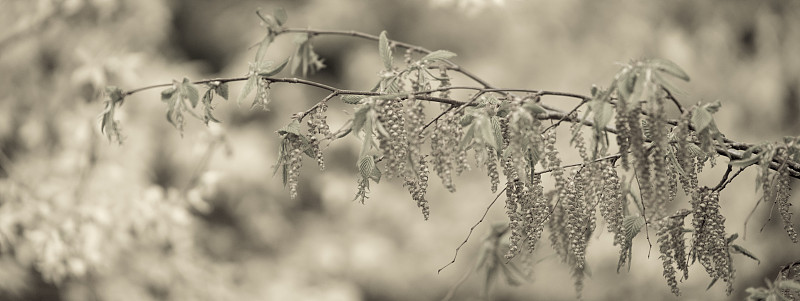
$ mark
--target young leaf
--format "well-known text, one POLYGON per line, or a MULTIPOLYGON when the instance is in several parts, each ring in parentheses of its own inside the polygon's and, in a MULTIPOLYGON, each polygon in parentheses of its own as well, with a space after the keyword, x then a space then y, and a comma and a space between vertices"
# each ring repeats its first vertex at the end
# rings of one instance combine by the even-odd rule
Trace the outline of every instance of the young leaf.
POLYGON ((631 241, 640 231, 645 224, 645 219, 641 216, 626 216, 623 220, 623 228, 625 231, 625 237, 627 241, 631 241))
POLYGON ((674 95, 680 95, 685 93, 669 81, 664 78, 659 72, 655 72, 654 74, 653 72, 653 77, 656 83, 660 85, 665 89, 674 95))
POLYGON ((693 155, 691 156, 702 158, 708 155, 700 148, 700 147, 693 143, 686 144, 686 146, 687 150, 693 155))
POLYGON ((281 27, 287 21, 288 17, 288 16, 285 9, 281 7, 274 9, 273 15, 277 24, 281 27))
POLYGON ((266 67, 263 69, 258 70, 258 75, 265 77, 268 77, 273 76, 277 74, 283 70, 283 69, 287 64, 289 60, 288 58, 285 60, 280 64, 274 67, 266 67))
POLYGON ((708 127, 708 125, 714 120, 710 112, 704 108, 700 107, 696 107, 692 113, 691 122, 695 129, 695 131, 699 132, 708 127))
POLYGON ((304 61, 308 59, 304 58, 305 53, 304 49, 305 45, 305 42, 304 42, 300 44, 299 43, 296 50, 292 56, 291 59, 291 65, 290 69, 292 74, 295 75, 299 73, 299 71, 304 71, 306 70, 301 70, 301 67, 304 61))
POLYGON ((286 140, 282 138, 279 148, 278 156, 278 160, 274 166, 273 167, 273 177, 281 167, 284 167, 286 160, 285 155, 286 157, 286 140))
POLYGON ((202 98, 202 102, 204 107, 204 113, 203 120, 206 125, 208 125, 208 122, 211 121, 219 123, 220 121, 215 118, 212 114, 212 109, 211 102, 213 98, 214 93, 212 90, 214 89, 208 89, 204 94, 202 98))
POLYGON ((375 122, 377 132, 384 137, 389 138, 391 137, 389 133, 383 125, 383 122, 377 121, 375 122))
POLYGON ((485 117, 483 117, 478 119, 474 126, 478 127, 478 131, 477 136, 485 143, 496 149, 500 148, 494 135, 494 131, 491 122, 485 117))
MULTIPOLYGON (((618 74, 616 78, 616 88, 618 92, 621 99, 625 101, 630 101, 631 95, 635 87, 637 77, 630 67, 626 67, 621 71, 618 74)), ((605 93, 600 95, 606 95, 605 93)))
MULTIPOLYGON (((181 101, 179 101, 179 93, 172 88, 172 93, 169 93, 169 98, 165 100, 168 106, 166 118, 174 127, 180 130, 182 136, 182 124, 181 101)), ((165 94, 162 91, 162 101, 165 94)))
POLYGON ((460 125, 463 127, 465 127, 471 124, 472 124, 475 119, 475 116, 472 114, 468 114, 464 116, 463 116, 460 121, 460 125))
POLYGON ((189 99, 193 109, 195 108, 199 102, 199 93, 196 87, 192 84, 188 78, 184 78, 182 84, 181 82, 182 97, 189 99))
POLYGON ((270 30, 280 27, 280 26, 273 15, 265 15, 260 12, 260 10, 257 10, 256 12, 258 16, 267 26, 270 30))
POLYGON ((362 128, 365 124, 367 117, 367 113, 370 109, 370 107, 365 105, 358 108, 355 113, 353 119, 352 131, 357 134, 362 128))
POLYGON ((280 135, 293 134, 297 136, 301 136, 300 133, 300 124, 296 119, 291 121, 291 122, 280 129, 276 132, 280 135))
POLYGON ((171 87, 161 91, 161 100, 166 103, 170 102, 169 101, 169 99, 171 99, 176 90, 175 87, 171 87))
POLYGON ((492 116, 490 119, 491 124, 495 139, 495 144, 499 147, 495 148, 495 149, 498 153, 499 156, 501 150, 501 147, 498 146, 502 146, 503 144, 502 130, 501 128, 500 119, 496 116, 492 116))
POLYGON ((291 73, 294 74, 301 72, 304 77, 308 75, 308 73, 312 73, 312 74, 325 67, 323 60, 313 51, 313 47, 310 42, 310 37, 308 34, 304 34, 297 37, 295 41, 298 45, 296 50, 291 58, 291 73))
POLYGON ((382 177, 382 173, 378 167, 376 166, 375 166, 372 171, 372 175, 371 173, 370 178, 371 179, 377 184, 380 183, 381 177, 382 177))
POLYGON ((472 143, 472 142, 474 135, 474 131, 475 125, 470 125, 462 137, 462 138, 459 144, 459 149, 463 150, 467 149, 472 143))
POLYGON ((359 170, 361 174, 362 178, 370 178, 370 177, 373 173, 373 169, 375 168, 375 164, 374 159, 371 155, 365 155, 360 158, 358 164, 359 170))
POLYGON ((445 50, 436 50, 426 55, 419 60, 424 61, 430 61, 443 60, 447 60, 457 56, 455 53, 445 50))
POLYGON ((110 86, 106 88, 105 94, 108 96, 105 102, 105 107, 102 114, 101 127, 101 132, 105 134, 108 140, 112 142, 112 138, 116 137, 121 144, 120 136, 121 136, 118 123, 114 118, 115 110, 118 104, 121 104, 124 99, 124 96, 122 90, 114 86, 110 86))
POLYGON ((592 109, 594 116, 595 127, 598 132, 601 132, 611 119, 613 115, 613 107, 609 104, 602 101, 593 102, 592 109))
POLYGON ((124 99, 124 95, 121 89, 115 86, 107 86, 105 90, 106 94, 109 98, 110 102, 115 104, 119 103, 121 105, 124 99))
POLYGON ((390 70, 392 67, 392 56, 391 51, 388 40, 386 35, 386 31, 382 31, 379 37, 379 49, 380 55, 386 70, 390 70))
POLYGON ((360 157, 366 156, 366 155, 372 147, 373 143, 372 138, 373 140, 373 118, 374 114, 372 110, 366 110, 365 121, 363 129, 364 135, 362 144, 362 148, 360 152, 360 157))
POLYGON ((222 83, 220 84, 219 84, 215 90, 215 91, 218 95, 222 97, 226 100, 228 100, 229 92, 229 87, 227 83, 222 83))
POLYGON ((715 277, 715 279, 714 277, 708 286, 707 286, 706 290, 709 290, 719 279, 719 277, 715 277))
POLYGON ((544 109, 539 105, 533 102, 529 101, 523 104, 522 107, 526 109, 532 114, 539 114, 546 113, 546 110, 544 109))
POLYGON ((678 163, 677 157, 674 151, 670 151, 668 154, 668 158, 671 166, 673 168, 677 171, 680 176, 686 176, 686 174, 685 170, 681 167, 679 161, 678 163))
POLYGON ((652 96, 654 91, 650 75, 652 74, 652 70, 646 69, 641 71, 645 74, 637 73, 636 76, 635 83, 632 90, 628 100, 629 103, 634 103, 645 100, 645 101, 649 101, 652 96))
POLYGON ((247 97, 256 85, 258 76, 255 74, 251 74, 253 75, 250 75, 242 89, 237 99, 237 105, 241 105, 242 101, 247 97))
POLYGON ((753 253, 741 246, 736 244, 732 244, 731 246, 732 248, 735 253, 739 253, 756 261, 760 264, 760 259, 757 258, 753 253))
POLYGON ((342 101, 348 104, 356 104, 360 103, 363 98, 365 98, 365 96, 361 95, 342 95, 341 97, 342 101))
POLYGON ((712 114, 716 113, 720 108, 722 104, 721 103, 719 100, 716 100, 715 102, 703 104, 702 107, 712 114))
POLYGON ((650 59, 649 65, 661 72, 668 74, 685 81, 689 81, 690 79, 687 73, 683 70, 676 64, 668 60, 658 59, 650 59))

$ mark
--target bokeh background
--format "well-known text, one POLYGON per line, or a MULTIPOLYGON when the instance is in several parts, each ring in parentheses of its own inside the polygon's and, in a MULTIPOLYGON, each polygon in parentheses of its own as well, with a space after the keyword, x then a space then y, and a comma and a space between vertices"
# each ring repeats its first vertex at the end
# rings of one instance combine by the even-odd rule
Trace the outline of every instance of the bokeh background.
MULTIPOLYGON (((0 0, 0 230, 0 300, 439 300, 474 265, 491 224, 506 221, 501 204, 493 207, 452 266, 437 274, 493 198, 483 171, 475 170, 456 181, 457 193, 447 194, 433 175, 430 182, 431 219, 426 222, 400 183, 390 181, 375 187, 365 205, 355 202, 357 139, 349 138, 326 149, 327 169, 320 173, 308 159, 302 171, 299 199, 291 200, 272 170, 278 150, 276 130, 288 122, 291 114, 305 109, 323 97, 323 91, 288 85, 274 85, 271 111, 255 111, 216 99, 216 115, 223 123, 209 127, 189 118, 183 138, 166 120, 158 89, 129 96, 119 113, 125 139, 121 146, 107 142, 99 131, 98 115, 102 112, 101 92, 107 84, 129 89, 185 78, 242 77, 265 30, 254 10, 284 7, 289 15, 288 26, 361 31, 374 34, 387 29, 390 38, 457 53, 456 62, 497 86, 587 93, 592 85, 606 86, 623 62, 646 57, 668 58, 684 68, 692 78, 678 97, 686 107, 698 102, 720 100, 724 106, 716 116, 719 127, 729 138, 753 144, 800 133, 800 1, 675 1, 377 0, 233 1, 211 0, 0 0)), ((698 265, 681 285, 684 300, 743 300, 746 287, 763 286, 763 278, 774 278, 779 266, 798 259, 800 248, 789 241, 778 220, 767 222, 770 206, 761 206, 740 243, 761 258, 761 264, 740 256, 734 258, 737 271, 734 295, 725 296, 722 284, 705 291, 710 280, 698 265)), ((631 272, 615 273, 617 251, 604 229, 599 228, 589 250, 590 276, 583 294, 586 300, 674 300, 662 276, 657 247, 649 255, 646 239, 636 238, 631 272)), ((340 37, 318 37, 313 44, 328 66, 310 79, 345 88, 370 89, 382 68, 375 43, 340 37)), ((544 242, 529 259, 530 280, 518 287, 499 282, 490 293, 491 300, 571 300, 575 298, 568 271, 544 242)), ((745 173, 721 196, 728 232, 744 233, 743 222, 757 198, 752 171, 745 173)), ((473 273, 455 292, 454 300, 479 300, 484 275, 473 273)), ((279 62, 292 52, 292 37, 279 37, 266 56, 279 62)), ((347 118, 350 108, 336 103, 330 110, 334 130, 347 118)), ((709 168, 700 182, 713 186, 723 170, 709 168)), ((572 100, 544 99, 553 106, 568 106, 572 100)), ((241 84, 232 84, 232 96, 236 98, 241 84)))

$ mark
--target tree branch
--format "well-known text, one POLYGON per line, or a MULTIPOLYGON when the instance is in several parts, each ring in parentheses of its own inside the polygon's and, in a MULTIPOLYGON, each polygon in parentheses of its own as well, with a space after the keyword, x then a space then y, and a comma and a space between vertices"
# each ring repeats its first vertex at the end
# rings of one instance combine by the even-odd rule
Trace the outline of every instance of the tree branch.
MULTIPOLYGON (((508 88, 501 89, 495 87, 451 61, 446 60, 446 68, 462 74, 484 87, 456 86, 413 92, 416 99, 433 102, 449 104, 461 108, 473 105, 475 100, 481 95, 487 93, 500 93, 506 95, 514 92, 533 93, 543 96, 558 96, 574 98, 582 100, 581 104, 572 109, 571 113, 576 111, 582 105, 593 98, 587 96, 573 93, 532 89, 508 88), (426 95, 435 92, 439 92, 448 90, 473 90, 477 91, 468 102, 463 101, 426 95)), ((338 95, 384 96, 389 94, 378 92, 341 89, 324 84, 308 80, 296 78, 285 78, 265 77, 264 79, 270 82, 298 84, 311 86, 330 91, 329 95, 306 111, 301 118, 323 103, 338 95)), ((348 36, 373 41, 380 41, 378 36, 355 31, 323 30, 296 28, 287 28, 274 31, 275 36, 288 33, 304 33, 314 36, 330 35, 335 36, 348 36)), ((742 153, 738 152, 751 148, 752 144, 737 142, 727 138, 723 138, 725 145, 717 148, 717 153, 735 160, 743 159, 742 153)), ((564 121, 590 126, 594 125, 592 121, 573 117, 554 108, 542 105, 542 107, 551 112, 537 116, 540 120, 557 120, 556 125, 564 121)), ((770 165, 770 169, 777 170, 782 165, 786 166, 787 173, 794 178, 800 179, 800 162, 796 162, 775 156, 770 165)), ((390 40, 391 45, 424 54, 433 52, 421 46, 394 40, 390 40)), ((234 77, 203 80, 192 82, 196 84, 221 83, 244 81, 249 77, 234 77)), ((123 96, 128 96, 138 92, 156 88, 168 87, 173 84, 159 84, 135 89, 124 92, 123 96)), ((668 90, 666 97, 674 102, 680 112, 686 111, 668 90)), ((616 128, 604 127, 605 132, 617 134, 616 128)), ((446 110, 425 126, 425 129, 446 113, 446 110)), ((667 120, 668 124, 677 125, 677 120, 667 120)), ((397 96, 403 99, 407 99, 409 94, 397 96)), ((690 124, 690 130, 695 130, 690 124)))

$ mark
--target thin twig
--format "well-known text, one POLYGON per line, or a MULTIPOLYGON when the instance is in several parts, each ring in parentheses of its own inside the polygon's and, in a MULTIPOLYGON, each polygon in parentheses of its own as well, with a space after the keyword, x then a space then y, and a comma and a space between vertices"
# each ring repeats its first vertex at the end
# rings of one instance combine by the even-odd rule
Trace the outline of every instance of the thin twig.
POLYGON ((507 189, 507 187, 498 193, 492 202, 488 205, 480 219, 470 228, 468 234, 464 240, 455 250, 454 256, 451 261, 438 270, 437 273, 441 273, 441 271, 449 266, 455 262, 458 254, 460 250, 468 241, 475 228, 484 220, 492 206, 494 205, 499 198, 507 189))
POLYGON ((747 232, 747 226, 749 222, 749 221, 752 217, 763 199, 763 197, 757 200, 756 204, 755 204, 746 218, 743 225, 744 229, 743 230, 743 240, 746 240, 747 232))
POLYGON ((551 124, 551 125, 546 128, 541 132, 542 134, 546 133, 550 129, 555 127, 562 123, 565 119, 570 118, 573 113, 577 112, 578 109, 586 103, 589 101, 587 99, 583 99, 580 103, 567 113, 561 118, 556 122, 551 124))
POLYGON ((721 191, 737 177, 745 168, 741 168, 738 170, 731 176, 729 178, 726 182, 722 184, 718 191, 721 191))
POLYGON ((773 216, 775 206, 777 202, 773 202, 771 207, 769 211, 769 214, 767 219, 762 226, 759 231, 759 232, 763 232, 763 231, 767 225, 768 225, 771 220, 773 216))
MULTIPOLYGON (((455 108, 452 106, 442 112, 425 125, 420 131, 422 132, 435 122, 437 121, 443 116, 455 108)), ((478 99, 479 96, 485 93, 483 89, 471 97, 471 99, 458 107, 456 111, 460 110, 465 107, 473 104, 474 101, 478 99)))
POLYGON ((639 180, 638 174, 634 171, 634 178, 636 179, 637 183, 640 188, 640 202, 642 206, 642 217, 644 217, 646 238, 649 246, 648 251, 648 258, 650 258, 651 251, 653 246, 649 235, 649 226, 650 224, 648 220, 646 212, 645 199, 644 195, 642 193, 641 188, 641 184, 639 180))
POLYGON ((667 96, 667 98, 671 100, 675 105, 681 114, 685 113, 684 112, 684 110, 682 106, 679 102, 668 89, 662 87, 662 90, 666 92, 667 96))
MULTIPOLYGON (((327 30, 320 30, 301 28, 286 28, 276 32, 276 35, 280 35, 284 33, 306 33, 312 36, 323 35, 334 35, 355 37, 375 41, 381 40, 378 36, 355 31, 327 30)), ((455 71, 464 75, 487 88, 494 88, 489 83, 449 60, 444 61, 448 64, 447 69, 455 71)), ((427 54, 431 53, 432 51, 420 46, 395 40, 389 40, 390 44, 401 48, 408 49, 418 53, 427 54)))
POLYGON ((719 183, 719 184, 712 189, 714 191, 720 191, 721 189, 728 179, 728 175, 729 177, 731 170, 732 172, 732 165, 728 164, 726 170, 719 183))

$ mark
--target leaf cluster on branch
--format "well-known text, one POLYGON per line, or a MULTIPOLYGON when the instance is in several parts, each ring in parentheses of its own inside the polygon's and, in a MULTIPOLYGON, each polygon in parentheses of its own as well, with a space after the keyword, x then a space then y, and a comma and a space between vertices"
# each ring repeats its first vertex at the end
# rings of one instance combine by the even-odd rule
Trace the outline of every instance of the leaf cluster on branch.
POLYGON ((618 270, 631 262, 633 239, 644 230, 650 244, 649 228, 654 230, 668 286, 678 296, 678 280, 688 278, 688 266, 699 261, 714 282, 724 281, 730 294, 734 277, 733 253, 756 257, 733 240, 739 235, 726 232, 724 216, 720 212, 720 192, 745 169, 755 165, 763 195, 756 204, 774 202, 790 239, 798 244, 798 235, 793 225, 789 189, 791 178, 800 178, 800 137, 787 137, 783 141, 751 145, 728 139, 715 124, 714 115, 720 108, 721 102, 701 103, 685 108, 674 96, 678 91, 670 80, 689 81, 689 76, 677 65, 665 59, 636 60, 625 65, 605 88, 592 87, 590 95, 532 89, 499 89, 453 62, 457 54, 444 50, 432 51, 419 46, 388 39, 386 31, 377 36, 358 32, 285 28, 286 14, 281 9, 270 15, 258 13, 267 29, 245 76, 194 81, 187 79, 125 91, 115 87, 108 87, 101 127, 110 140, 121 141, 120 126, 114 115, 128 95, 162 87, 161 97, 167 106, 167 120, 182 132, 185 113, 204 122, 220 122, 212 115, 214 95, 229 99, 229 82, 245 82, 237 99, 241 104, 255 91, 251 108, 268 108, 271 90, 278 84, 294 84, 327 90, 329 94, 303 112, 292 115, 292 121, 276 132, 282 140, 274 173, 280 173, 291 198, 297 197, 299 172, 305 155, 324 167, 324 142, 352 136, 361 141, 355 199, 365 202, 371 185, 380 183, 383 177, 399 179, 427 220, 431 214, 426 194, 432 169, 448 192, 457 191, 453 178, 474 167, 485 168, 491 191, 505 196, 509 242, 505 257, 506 262, 522 252, 532 252, 546 231, 551 245, 563 262, 570 267, 579 296, 586 273, 586 248, 597 226, 598 211, 620 252, 618 270), (383 67, 372 90, 348 90, 301 78, 276 76, 286 67, 304 77, 325 67, 322 59, 314 51, 312 43, 317 36, 341 36, 376 41, 383 67), (277 63, 265 59, 266 50, 277 37, 292 34, 296 36, 293 55, 277 63), (570 146, 580 153, 581 162, 564 164, 560 158, 555 128, 571 123, 570 146), (326 121, 326 110, 337 98, 353 108, 352 118, 334 132, 326 121), (720 157, 727 161, 727 170, 715 187, 702 186, 697 178, 707 164, 716 165, 720 157), (556 97, 578 100, 577 104, 567 113, 546 104, 556 97), (670 212, 680 192, 690 198, 689 207, 670 212), (453 76, 461 76, 476 84, 469 86, 453 86, 453 76), (541 182, 546 173, 554 179, 554 188, 547 192, 541 182), (433 118, 425 115, 431 103, 438 103, 439 111, 433 118), (452 96, 459 89, 473 92, 466 100, 452 96), (403 50, 403 63, 395 63, 395 51, 403 50), (691 214, 690 226, 683 221, 691 214), (674 108, 680 115, 669 116, 674 108))

